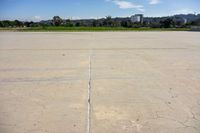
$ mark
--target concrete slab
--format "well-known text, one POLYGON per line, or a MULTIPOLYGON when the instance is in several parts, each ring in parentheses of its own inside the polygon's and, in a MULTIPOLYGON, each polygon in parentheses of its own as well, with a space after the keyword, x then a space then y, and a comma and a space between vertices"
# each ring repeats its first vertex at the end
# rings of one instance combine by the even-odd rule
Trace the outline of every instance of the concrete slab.
POLYGON ((0 70, 0 131, 3 133, 42 133, 47 132, 64 133, 69 132, 78 133, 86 131, 87 105, 88 72, 88 54, 71 53, 60 51, 27 51, 22 50, 18 51, 14 50, 12 51, 2 50, 0 58, 1 61, 0 70))
POLYGON ((32 83, 28 82, 22 82, 5 84, 1 84, 0 95, 1 95, 0 100, 1 108, 0 117, 1 121, 0 126, 0 131, 3 133, 28 133, 35 132, 33 133, 55 132, 60 133, 73 132, 77 133, 85 131, 86 107, 86 93, 87 83, 83 81, 75 81, 57 82, 53 82, 38 82, 32 83))
POLYGON ((196 70, 191 70, 191 67, 196 69, 200 65, 198 60, 189 61, 187 58, 186 50, 169 50, 165 51, 161 50, 152 50, 155 52, 151 54, 146 53, 144 49, 144 51, 127 52, 126 54, 115 52, 102 55, 95 55, 93 59, 92 76, 92 97, 93 101, 92 105, 93 109, 92 114, 92 132, 108 132, 119 133, 124 132, 131 133, 135 132, 148 133, 152 133, 159 132, 166 133, 170 132, 174 133, 191 132, 198 133, 200 129, 199 113, 200 109, 198 102, 200 101, 199 92, 200 85, 199 82, 200 77, 199 72, 195 72, 196 70), (163 59, 167 57, 170 58, 170 61, 163 59), (157 54, 159 51, 159 57, 157 54), (181 56, 185 54, 185 56, 181 56))
POLYGON ((200 41, 198 32, 98 32, 66 33, 28 33, 0 32, 0 131, 4 133, 42 133, 46 132, 53 133, 147 133, 199 133, 200 127, 200 41))

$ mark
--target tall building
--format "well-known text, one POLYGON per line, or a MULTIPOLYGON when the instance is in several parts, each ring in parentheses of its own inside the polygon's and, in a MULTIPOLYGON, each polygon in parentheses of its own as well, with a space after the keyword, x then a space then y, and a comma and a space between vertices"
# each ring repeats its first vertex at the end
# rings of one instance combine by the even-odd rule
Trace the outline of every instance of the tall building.
POLYGON ((143 23, 143 14, 136 14, 132 16, 131 17, 131 22, 136 23, 143 23))

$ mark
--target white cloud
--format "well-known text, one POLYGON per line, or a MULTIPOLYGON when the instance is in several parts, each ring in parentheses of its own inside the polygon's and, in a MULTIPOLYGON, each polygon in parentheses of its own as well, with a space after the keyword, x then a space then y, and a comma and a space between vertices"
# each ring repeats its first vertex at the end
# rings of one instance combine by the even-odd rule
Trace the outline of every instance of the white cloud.
POLYGON ((5 20, 14 20, 27 21, 31 21, 38 22, 46 18, 42 18, 41 16, 33 16, 27 17, 23 16, 25 17, 8 17, 0 18, 0 19, 5 20))
POLYGON ((101 16, 95 16, 97 17, 93 16, 87 16, 83 17, 78 16, 74 16, 70 17, 62 17, 65 18, 73 20, 87 19, 93 19, 104 18, 101 16))
POLYGON ((33 21, 41 21, 42 19, 42 17, 40 16, 34 16, 30 19, 33 21))
POLYGON ((123 0, 105 0, 111 2, 112 2, 117 5, 120 7, 118 8, 125 9, 136 9, 142 12, 144 12, 144 9, 142 5, 139 5, 135 4, 132 2, 127 1, 123 0))
POLYGON ((189 14, 194 13, 194 11, 190 9, 179 9, 181 10, 174 11, 173 14, 189 14))
POLYGON ((34 16, 35 19, 41 19, 41 16, 34 16))
POLYGON ((154 5, 161 3, 160 2, 160 0, 149 0, 149 4, 154 5))

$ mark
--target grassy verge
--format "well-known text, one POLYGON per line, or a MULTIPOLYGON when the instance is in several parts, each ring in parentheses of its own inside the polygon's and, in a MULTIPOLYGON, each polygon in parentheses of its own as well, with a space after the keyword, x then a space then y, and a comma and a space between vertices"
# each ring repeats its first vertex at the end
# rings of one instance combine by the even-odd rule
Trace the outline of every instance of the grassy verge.
POLYGON ((21 28, 0 28, 0 31, 11 31, 28 32, 53 32, 55 31, 68 32, 91 31, 188 31, 191 29, 187 28, 131 28, 115 27, 58 27, 50 26, 48 27, 37 27, 21 28))

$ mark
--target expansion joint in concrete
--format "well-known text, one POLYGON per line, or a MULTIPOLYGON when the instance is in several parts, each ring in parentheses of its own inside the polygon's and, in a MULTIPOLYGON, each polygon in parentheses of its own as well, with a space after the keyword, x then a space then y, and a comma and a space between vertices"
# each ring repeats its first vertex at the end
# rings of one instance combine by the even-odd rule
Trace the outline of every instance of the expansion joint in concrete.
POLYGON ((88 92, 87 105, 88 109, 87 107, 87 133, 90 133, 91 119, 91 54, 89 57, 89 66, 88 71, 89 75, 88 76, 88 92))

